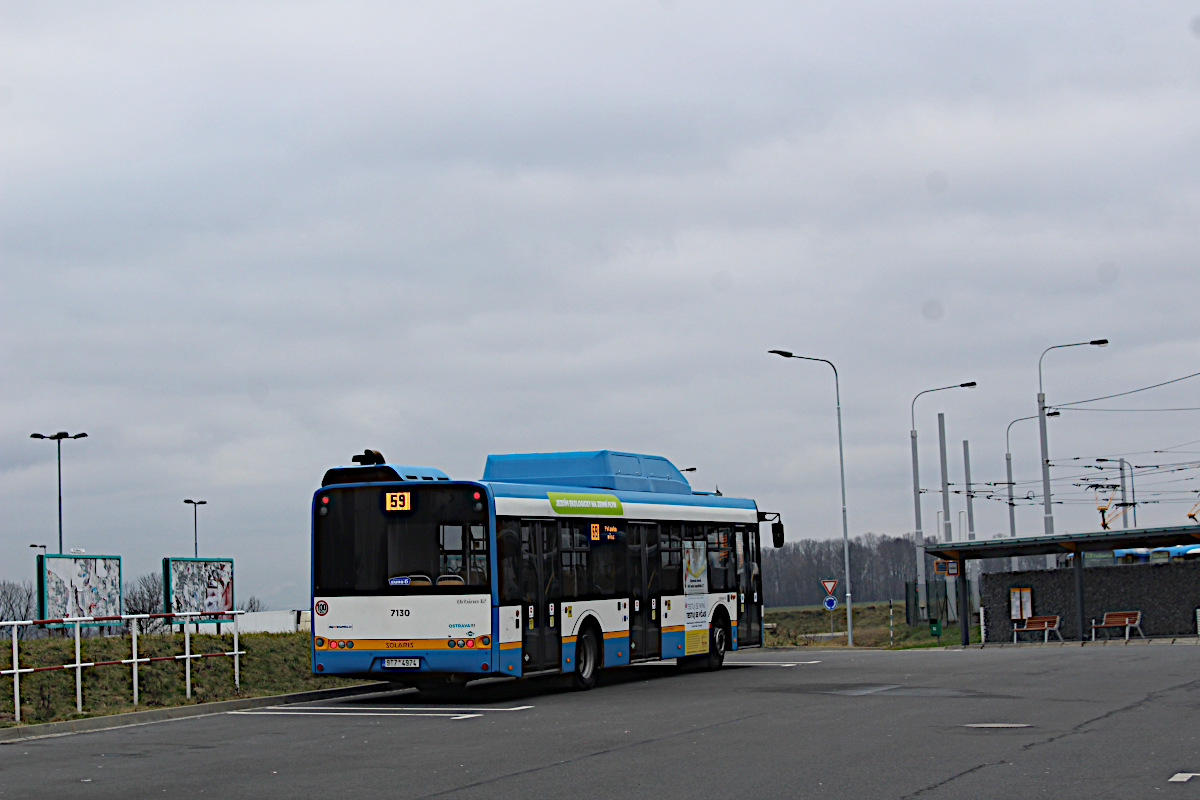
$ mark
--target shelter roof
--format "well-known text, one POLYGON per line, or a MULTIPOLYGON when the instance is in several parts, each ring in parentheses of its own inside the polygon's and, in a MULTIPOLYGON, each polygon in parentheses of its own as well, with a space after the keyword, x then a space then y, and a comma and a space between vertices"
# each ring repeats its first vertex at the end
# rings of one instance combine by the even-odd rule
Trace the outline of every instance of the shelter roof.
POLYGON ((1038 555, 1082 551, 1103 551, 1136 548, 1151 548, 1200 543, 1200 524, 1181 526, 1096 531, 1081 533, 1067 533, 1026 537, 985 539, 958 542, 926 543, 926 552, 933 556, 949 560, 1038 555))

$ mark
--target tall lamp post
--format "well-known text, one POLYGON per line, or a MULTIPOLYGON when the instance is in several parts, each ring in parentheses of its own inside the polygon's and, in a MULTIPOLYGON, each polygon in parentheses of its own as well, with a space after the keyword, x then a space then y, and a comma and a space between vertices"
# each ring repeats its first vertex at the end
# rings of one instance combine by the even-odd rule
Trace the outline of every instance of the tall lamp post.
MULTIPOLYGON (((1051 350, 1086 345, 1104 347, 1110 342, 1106 339, 1098 339, 1088 341, 1052 346, 1045 349, 1039 358, 1038 369, 1039 386, 1038 399, 1038 411, 1042 465, 1043 500, 1044 504, 1044 530, 1047 535, 1052 535, 1054 531, 1051 494, 1046 419, 1046 407, 1042 374, 1042 362, 1046 354, 1051 350)), ((1051 569, 1056 557, 1052 554, 1047 556, 1047 567, 1051 569)))
POLYGON ((915 515, 917 578, 917 596, 920 619, 927 619, 927 609, 925 561, 925 551, 921 512, 918 459, 917 432, 915 426, 915 401, 924 394, 955 388, 974 388, 978 384, 972 381, 959 384, 940 387, 919 392, 914 398, 910 406, 910 415, 911 423, 910 432, 913 478, 914 511, 915 515))
MULTIPOLYGON (((1010 533, 1010 538, 1016 538, 1014 490, 1014 482, 1012 470, 1010 435, 1012 425, 1020 421, 1025 421, 1038 418, 1037 416, 1029 416, 1015 419, 1009 423, 1006 429, 1006 467, 1008 502, 1008 509, 1010 533)), ((1013 556, 1010 564, 1012 571, 1017 571, 1019 556, 1013 556)), ((1062 412, 1056 411, 1051 411, 1046 414, 1047 417, 1059 416, 1062 412)))
POLYGON ((184 499, 184 503, 192 505, 194 513, 194 557, 198 557, 198 506, 201 505, 206 504, 207 501, 203 500, 184 499))
POLYGON ((64 431, 51 435, 45 435, 38 433, 31 434, 30 438, 52 440, 56 442, 57 448, 58 474, 58 551, 60 555, 63 551, 62 494, 61 446, 62 439, 78 439, 87 437, 88 433, 80 433, 72 435, 64 431))
POLYGON ((840 483, 841 490, 844 561, 844 575, 847 623, 847 646, 853 647, 852 614, 852 599, 850 575, 848 532, 844 470, 844 455, 840 401, 840 387, 837 369, 833 362, 825 359, 796 355, 789 351, 779 350, 768 351, 785 358, 815 361, 828 364, 833 370, 835 379, 835 395, 837 406, 840 483))

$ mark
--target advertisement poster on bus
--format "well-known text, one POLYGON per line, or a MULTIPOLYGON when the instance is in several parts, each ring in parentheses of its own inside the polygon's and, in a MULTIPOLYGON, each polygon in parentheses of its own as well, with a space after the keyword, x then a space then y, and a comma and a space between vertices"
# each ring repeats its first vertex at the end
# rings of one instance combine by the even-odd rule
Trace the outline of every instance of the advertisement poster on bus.
POLYGON ((685 606, 685 655, 698 655, 708 652, 708 620, 707 598, 708 584, 706 546, 705 541, 684 541, 683 546, 683 563, 685 606))
MULTIPOLYGON (((206 612, 231 612, 234 608, 234 561, 229 559, 163 558, 164 603, 167 613, 206 612)), ((227 622, 231 620, 211 617, 204 620, 210 622, 227 622)))
POLYGON ((684 541, 682 545, 683 568, 684 578, 684 593, 688 595, 699 594, 706 594, 708 590, 706 546, 705 541, 684 541))
MULTIPOLYGON (((119 616, 122 612, 121 558, 117 556, 48 555, 38 555, 38 616, 43 619, 54 619, 75 617, 119 616)), ((106 626, 121 625, 120 620, 84 623, 89 626, 106 626)))

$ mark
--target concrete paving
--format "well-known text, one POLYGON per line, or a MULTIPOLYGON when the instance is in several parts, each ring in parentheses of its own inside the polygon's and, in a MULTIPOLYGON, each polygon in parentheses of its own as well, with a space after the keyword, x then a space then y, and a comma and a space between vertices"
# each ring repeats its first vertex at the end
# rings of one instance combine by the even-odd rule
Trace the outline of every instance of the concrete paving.
POLYGON ((681 671, 669 665, 634 667, 607 674, 593 692, 571 693, 553 679, 477 686, 456 694, 431 697, 407 692, 247 710, 190 719, 0 745, 0 798, 78 797, 113 798, 214 796, 224 798, 388 797, 403 798, 828 798, 1120 798, 1156 795, 1200 798, 1200 767, 1200 651, 1191 647, 1122 646, 1082 647, 1075 645, 891 651, 804 648, 736 653, 719 673, 681 671))

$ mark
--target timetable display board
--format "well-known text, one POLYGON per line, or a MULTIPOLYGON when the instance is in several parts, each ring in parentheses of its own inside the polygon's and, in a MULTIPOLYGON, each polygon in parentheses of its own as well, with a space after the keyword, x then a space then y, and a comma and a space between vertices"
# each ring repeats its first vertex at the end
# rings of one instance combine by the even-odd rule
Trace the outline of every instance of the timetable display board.
POLYGON ((1031 588, 1010 588, 1010 619, 1015 621, 1027 619, 1033 616, 1032 605, 1032 592, 1031 588))

